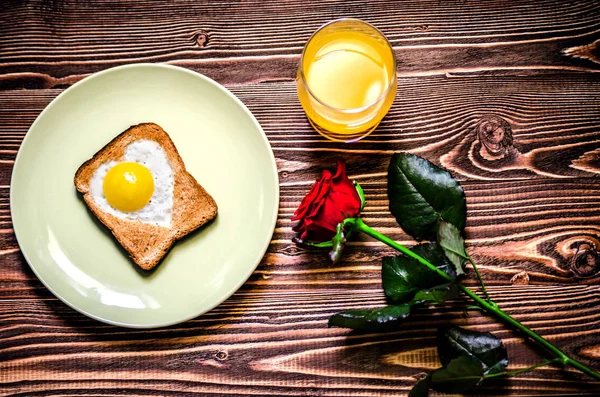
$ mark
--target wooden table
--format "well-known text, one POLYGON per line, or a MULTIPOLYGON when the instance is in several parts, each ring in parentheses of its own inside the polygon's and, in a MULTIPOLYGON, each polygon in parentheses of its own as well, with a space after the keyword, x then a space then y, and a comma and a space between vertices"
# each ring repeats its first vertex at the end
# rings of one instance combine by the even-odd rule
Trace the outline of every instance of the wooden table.
MULTIPOLYGON (((331 266, 322 250, 297 248, 293 243, 290 217, 311 184, 324 168, 333 168, 337 159, 347 159, 350 175, 364 186, 368 201, 363 217, 374 227, 407 245, 414 243, 394 222, 387 208, 385 171, 394 151, 411 151, 449 169, 464 185, 468 203, 467 242, 493 297, 506 311, 590 366, 600 368, 600 5, 599 1, 411 1, 325 2, 127 1, 2 1, 0 5, 0 392, 3 396, 113 395, 168 396, 191 395, 405 396, 420 374, 438 366, 434 339, 436 327, 450 322, 496 333, 506 343, 513 370, 540 362, 540 351, 491 318, 453 306, 425 309, 392 334, 367 334, 327 328, 327 317, 341 309, 374 306, 385 303, 380 282, 380 259, 393 251, 364 236, 350 243, 342 263, 331 266), (15 156, 26 131, 45 106, 66 88, 90 74, 117 65, 141 62, 169 63, 196 70, 227 86, 250 108, 264 128, 277 160, 281 189, 279 218, 269 250, 249 281, 232 297, 208 314, 176 326, 149 331, 123 329, 96 322, 62 304, 36 279, 20 252, 13 233, 9 209, 10 178, 15 156), (377 131, 366 140, 350 145, 328 142, 312 131, 296 98, 294 78, 302 47, 312 32, 328 20, 345 16, 357 17, 373 23, 385 33, 395 48, 398 64, 399 88, 395 104, 377 131), (501 122, 506 140, 477 131, 485 120, 501 122)), ((600 396, 600 384, 574 371, 548 367, 507 381, 492 381, 479 391, 481 396, 600 396)), ((465 283, 475 287, 472 271, 465 283)))

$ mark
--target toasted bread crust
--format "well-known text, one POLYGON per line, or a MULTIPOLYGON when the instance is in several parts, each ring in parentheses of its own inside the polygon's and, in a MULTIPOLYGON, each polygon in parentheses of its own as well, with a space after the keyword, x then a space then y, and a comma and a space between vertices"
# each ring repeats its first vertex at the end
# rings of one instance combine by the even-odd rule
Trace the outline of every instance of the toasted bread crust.
POLYGON ((77 190, 83 194, 83 199, 91 211, 112 233, 117 240, 129 254, 134 262, 142 269, 149 270, 155 267, 167 253, 175 242, 215 218, 218 210, 216 202, 188 172, 175 146, 166 132, 155 123, 143 123, 131 127, 119 135, 97 152, 93 157, 82 164, 75 174, 74 183, 77 190), (127 145, 139 139, 155 140, 163 149, 173 169, 174 176, 173 207, 171 227, 167 228, 136 221, 119 218, 103 211, 95 203, 90 192, 90 181, 97 168, 106 161, 122 159, 127 145))

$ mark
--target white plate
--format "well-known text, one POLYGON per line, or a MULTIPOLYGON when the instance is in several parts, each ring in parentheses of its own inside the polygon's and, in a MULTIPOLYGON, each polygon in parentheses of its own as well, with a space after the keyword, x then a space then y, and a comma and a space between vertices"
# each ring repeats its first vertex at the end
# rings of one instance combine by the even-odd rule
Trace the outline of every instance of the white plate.
POLYGON ((149 328, 171 325, 196 317, 217 306, 237 290, 253 272, 267 249, 275 226, 279 203, 278 176, 273 154, 263 130, 248 109, 228 90, 205 76, 182 68, 162 65, 141 64, 118 67, 92 75, 63 92, 44 110, 30 128, 17 155, 11 182, 11 212, 15 232, 25 258, 39 279, 59 298, 78 311, 103 322, 129 327, 149 328), (110 233, 89 212, 73 184, 73 177, 79 166, 112 139, 130 126, 141 122, 156 122, 170 135, 190 172, 218 203, 219 213, 214 222, 176 244, 155 271, 145 274, 124 254, 110 233))

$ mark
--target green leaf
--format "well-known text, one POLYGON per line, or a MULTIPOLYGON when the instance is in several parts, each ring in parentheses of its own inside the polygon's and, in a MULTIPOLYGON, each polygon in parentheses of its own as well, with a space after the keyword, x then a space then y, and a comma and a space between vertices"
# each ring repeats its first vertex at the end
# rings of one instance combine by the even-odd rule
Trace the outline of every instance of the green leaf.
POLYGON ((444 367, 434 371, 424 380, 416 384, 410 395, 414 397, 427 397, 426 387, 430 387, 434 390, 447 393, 462 393, 480 384, 486 376, 496 373, 502 373, 508 364, 506 351, 500 339, 488 332, 484 333, 466 330, 459 327, 453 327, 440 330, 438 334, 438 354, 444 367))
POLYGON ((460 356, 450 361, 446 367, 435 370, 431 374, 431 388, 437 391, 449 393, 461 393, 479 384, 484 374, 483 368, 480 362, 471 356, 460 356))
POLYGON ((447 257, 455 267, 457 275, 461 275, 464 274, 464 264, 468 257, 468 255, 465 249, 464 239, 462 238, 461 233, 455 226, 448 222, 444 221, 440 221, 437 234, 437 241, 444 251, 447 257))
POLYGON ((349 328, 360 330, 379 331, 384 331, 393 329, 405 318, 409 315, 414 304, 402 304, 400 305, 392 305, 380 308, 361 310, 350 310, 341 312, 334 315, 329 319, 329 326, 349 328))
POLYGON ((440 220, 446 220, 462 231, 465 225, 466 213, 466 202, 463 189, 450 173, 440 168, 423 158, 407 153, 397 153, 392 156, 388 171, 388 196, 390 204, 390 210, 404 231, 417 240, 425 238, 431 239, 435 238, 438 225, 440 220))
MULTIPOLYGON (((413 308, 425 302, 435 304, 457 297, 458 291, 456 284, 451 283, 432 270, 412 258, 403 255, 395 257, 387 257, 383 259, 382 279, 386 294, 394 300, 404 300, 405 303, 392 305, 380 308, 361 310, 351 310, 338 313, 331 317, 329 321, 329 326, 334 326, 350 328, 361 330, 382 331, 393 329, 405 318, 410 314, 413 308)), ((442 249, 435 243, 428 243, 415 246, 412 251, 428 260, 444 272, 454 278, 456 277, 453 266, 448 263, 442 249)))
MULTIPOLYGON (((409 301, 414 298, 415 294, 422 290, 429 290, 434 287, 448 282, 434 271, 414 259, 404 255, 400 255, 393 257, 387 257, 383 258, 382 267, 382 283, 386 295, 395 301, 400 301, 404 302, 409 301)), ((456 277, 453 266, 449 264, 442 249, 435 243, 428 243, 418 245, 412 248, 413 252, 424 258, 444 272, 448 274, 452 277, 456 277)))
POLYGON ((412 390, 410 392, 408 396, 409 397, 428 397, 431 380, 431 378, 428 374, 428 376, 416 383, 412 390))
POLYGON ((439 330, 438 337, 438 354, 443 365, 446 366, 451 362, 459 357, 468 356, 478 361, 483 369, 483 374, 485 375, 503 372, 508 364, 507 352, 501 340, 489 332, 480 332, 468 330, 458 327, 454 327, 439 330))
POLYGON ((438 304, 442 303, 447 300, 451 299, 455 299, 459 296, 459 291, 458 286, 454 283, 449 283, 434 287, 430 289, 422 290, 416 293, 412 301, 419 302, 427 302, 431 304, 438 304))

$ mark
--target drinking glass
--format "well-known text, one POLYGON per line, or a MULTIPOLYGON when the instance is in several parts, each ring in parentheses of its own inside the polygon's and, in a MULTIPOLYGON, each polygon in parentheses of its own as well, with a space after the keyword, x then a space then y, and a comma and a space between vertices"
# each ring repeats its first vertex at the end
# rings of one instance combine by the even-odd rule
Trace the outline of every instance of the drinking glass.
POLYGON ((366 22, 356 19, 346 18, 332 21, 324 25, 313 34, 305 46, 301 57, 296 80, 299 99, 309 121, 316 131, 327 138, 335 141, 354 142, 370 134, 378 125, 390 108, 395 97, 397 85, 395 56, 390 43, 378 29, 366 22))

